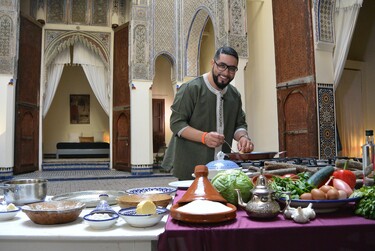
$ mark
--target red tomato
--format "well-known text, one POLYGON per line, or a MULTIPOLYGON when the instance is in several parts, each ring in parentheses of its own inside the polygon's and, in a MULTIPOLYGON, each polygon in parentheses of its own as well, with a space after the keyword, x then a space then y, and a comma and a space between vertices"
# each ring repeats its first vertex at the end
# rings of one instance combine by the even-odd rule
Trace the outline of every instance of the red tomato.
POLYGON ((350 187, 352 189, 354 189, 356 184, 356 176, 352 171, 348 170, 347 170, 339 169, 341 170, 336 170, 333 174, 334 177, 341 180, 345 181, 350 187))

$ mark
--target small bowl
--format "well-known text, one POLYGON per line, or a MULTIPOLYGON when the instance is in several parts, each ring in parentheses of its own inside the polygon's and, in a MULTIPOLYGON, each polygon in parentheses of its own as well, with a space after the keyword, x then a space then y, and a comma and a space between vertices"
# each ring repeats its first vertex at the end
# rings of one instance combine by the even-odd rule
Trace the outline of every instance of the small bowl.
POLYGON ((126 193, 131 194, 169 194, 169 195, 176 192, 177 189, 173 187, 145 187, 141 188, 134 188, 126 190, 126 193))
POLYGON ((91 228, 99 230, 107 229, 113 226, 117 221, 119 217, 120 216, 116 213, 110 214, 112 213, 107 213, 105 214, 109 217, 104 217, 100 218, 100 215, 105 215, 104 213, 92 212, 83 217, 84 220, 91 228), (96 217, 96 215, 99 215, 99 217, 96 217))
POLYGON ((150 227, 155 225, 159 223, 163 217, 165 215, 169 213, 169 210, 165 208, 159 207, 156 208, 156 214, 136 214, 136 207, 130 207, 132 208, 127 208, 121 209, 118 213, 120 216, 122 218, 130 225, 134 227, 150 227))
POLYGON ((85 203, 74 201, 65 200, 67 201, 52 201, 36 203, 33 203, 22 207, 22 211, 30 218, 30 220, 37 224, 47 225, 67 223, 70 222, 75 221, 85 207, 85 203))
POLYGON ((20 207, 15 208, 17 209, 5 211, 0 211, 0 221, 4 221, 13 219, 18 213, 21 209, 20 207))
POLYGON ((128 195, 124 195, 117 198, 117 202, 120 207, 123 208, 136 207, 141 201, 145 200, 149 200, 153 201, 156 206, 165 207, 167 207, 172 200, 172 196, 168 194, 126 194, 128 195))

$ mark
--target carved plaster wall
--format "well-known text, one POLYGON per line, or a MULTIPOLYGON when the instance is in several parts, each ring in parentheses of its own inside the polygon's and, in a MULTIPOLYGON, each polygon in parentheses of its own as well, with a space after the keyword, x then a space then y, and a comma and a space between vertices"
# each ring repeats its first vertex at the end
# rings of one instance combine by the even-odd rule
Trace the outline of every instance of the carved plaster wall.
POLYGON ((19 10, 19 2, 11 0, 0 0, 0 63, 0 74, 7 74, 11 75, 16 76, 17 66, 16 68, 17 58, 17 48, 19 32, 18 14, 19 10))

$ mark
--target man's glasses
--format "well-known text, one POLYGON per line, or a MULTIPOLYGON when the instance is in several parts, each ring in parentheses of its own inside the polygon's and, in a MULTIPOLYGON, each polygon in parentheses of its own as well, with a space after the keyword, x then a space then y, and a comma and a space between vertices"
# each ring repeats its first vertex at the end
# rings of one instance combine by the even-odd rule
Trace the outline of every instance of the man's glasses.
POLYGON ((214 59, 215 64, 216 64, 218 69, 220 70, 218 71, 225 71, 227 68, 230 73, 234 73, 239 69, 235 66, 229 66, 224 63, 217 63, 214 59))

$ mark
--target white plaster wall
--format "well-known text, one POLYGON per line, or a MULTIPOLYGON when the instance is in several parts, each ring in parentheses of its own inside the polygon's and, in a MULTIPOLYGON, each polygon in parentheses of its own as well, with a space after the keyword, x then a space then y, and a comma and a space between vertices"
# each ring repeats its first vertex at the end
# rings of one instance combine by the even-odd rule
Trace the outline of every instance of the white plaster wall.
POLYGON ((0 75, 0 137, 0 167, 13 167, 14 163, 14 115, 15 111, 14 106, 15 84, 13 85, 8 84, 13 77, 9 75, 0 75))
POLYGON ((249 126, 249 133, 255 145, 255 151, 279 151, 278 134, 277 101, 276 88, 276 74, 275 63, 274 40, 273 29, 272 6, 272 0, 256 1, 247 0, 247 18, 249 53, 248 63, 245 74, 246 104, 247 121, 249 126))

